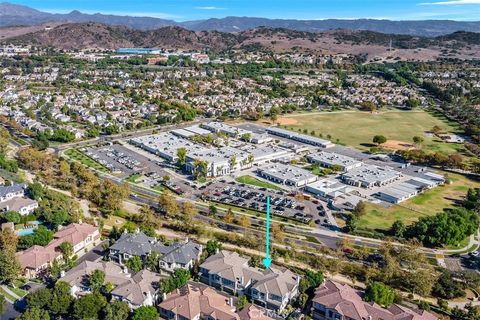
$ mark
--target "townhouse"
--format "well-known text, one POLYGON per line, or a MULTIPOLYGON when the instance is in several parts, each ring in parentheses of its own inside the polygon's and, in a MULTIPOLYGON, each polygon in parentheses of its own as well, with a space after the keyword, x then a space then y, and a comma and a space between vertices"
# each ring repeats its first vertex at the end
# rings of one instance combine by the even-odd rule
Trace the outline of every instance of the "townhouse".
POLYGON ((411 309, 398 304, 393 304, 388 308, 384 308, 375 303, 366 302, 362 300, 362 293, 345 284, 341 284, 330 280, 327 280, 317 288, 312 303, 313 320, 396 320, 400 319, 417 320, 438 320, 437 316, 425 310, 411 309))
POLYGON ((280 312, 295 298, 298 293, 298 288, 300 277, 289 270, 272 265, 269 269, 264 270, 250 266, 248 259, 241 256, 237 252, 221 251, 216 254, 208 258, 200 267, 200 280, 205 283, 211 286, 234 295, 246 295, 252 299, 255 303, 268 309, 275 310, 280 312))
POLYGON ((114 261, 122 265, 129 259, 134 256, 140 257, 143 262, 148 255, 155 252, 160 255, 159 264, 159 268, 168 273, 174 272, 177 269, 184 269, 188 270, 192 268, 194 264, 200 257, 202 253, 202 246, 199 244, 187 239, 181 242, 175 242, 171 244, 164 244, 155 238, 146 236, 143 232, 138 232, 134 233, 125 233, 109 248, 109 258, 114 261))
POLYGON ((178 289, 164 297, 163 301, 158 305, 161 318, 169 320, 204 319, 213 320, 270 320, 273 319, 265 315, 266 311, 258 308, 253 305, 247 305, 241 310, 237 310, 234 303, 234 298, 213 289, 202 284, 190 282, 185 287, 178 289))

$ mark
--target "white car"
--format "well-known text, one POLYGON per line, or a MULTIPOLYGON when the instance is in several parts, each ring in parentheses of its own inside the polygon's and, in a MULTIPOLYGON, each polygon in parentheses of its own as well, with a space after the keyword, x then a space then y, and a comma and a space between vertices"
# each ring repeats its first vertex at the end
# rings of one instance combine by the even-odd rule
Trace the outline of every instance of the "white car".
POLYGON ((479 251, 475 250, 475 251, 470 252, 470 255, 474 257, 480 256, 478 255, 480 254, 479 251))

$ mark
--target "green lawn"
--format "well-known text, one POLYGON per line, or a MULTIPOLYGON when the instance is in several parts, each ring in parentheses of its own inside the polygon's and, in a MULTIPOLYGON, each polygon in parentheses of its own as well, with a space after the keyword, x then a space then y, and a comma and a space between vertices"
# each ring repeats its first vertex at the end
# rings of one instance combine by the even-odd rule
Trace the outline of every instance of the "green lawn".
POLYGON ((23 297, 27 295, 29 293, 26 291, 18 288, 10 287, 12 286, 8 287, 10 290, 20 297, 23 297))
MULTIPOLYGON (((388 139, 412 143, 413 136, 420 136, 424 137, 423 149, 427 151, 444 151, 448 153, 455 153, 462 145, 445 143, 438 139, 425 136, 425 131, 429 131, 434 126, 438 126, 444 130, 450 132, 461 132, 458 125, 449 121, 440 115, 434 114, 419 110, 411 111, 404 111, 392 110, 374 114, 367 112, 354 111, 293 114, 286 116, 285 120, 295 124, 287 124, 285 128, 296 131, 307 129, 309 134, 314 130, 316 136, 322 135, 325 139, 330 134, 332 142, 337 142, 337 138, 341 144, 343 144, 367 151, 371 146, 373 136, 378 134, 383 135, 388 139)), ((279 119, 279 123, 282 123, 282 119, 279 119)))
POLYGON ((86 166, 104 172, 108 172, 109 170, 101 164, 96 161, 93 159, 87 156, 78 150, 76 149, 69 149, 65 151, 65 154, 69 157, 80 162, 86 166))
POLYGON ((245 175, 246 176, 241 176, 236 178, 237 182, 255 186, 263 188, 267 188, 269 189, 281 191, 283 189, 276 185, 265 181, 263 181, 251 176, 245 175))
POLYGON ((141 177, 141 174, 137 173, 135 174, 134 174, 130 176, 127 179, 126 177, 126 181, 134 183, 137 183, 137 179, 141 177))
POLYGON ((0 286, 0 295, 2 295, 6 298, 13 302, 17 300, 16 298, 12 296, 8 293, 2 288, 0 286))
POLYGON ((407 225, 417 221, 420 217, 433 215, 441 211, 445 208, 452 208, 458 200, 462 200, 469 188, 480 188, 480 181, 471 179, 459 174, 447 173, 452 182, 451 184, 438 187, 427 191, 398 205, 394 205, 388 208, 384 208, 370 203, 367 204, 367 214, 359 220, 359 227, 365 229, 378 229, 385 230, 389 229, 395 220, 401 220, 407 225))

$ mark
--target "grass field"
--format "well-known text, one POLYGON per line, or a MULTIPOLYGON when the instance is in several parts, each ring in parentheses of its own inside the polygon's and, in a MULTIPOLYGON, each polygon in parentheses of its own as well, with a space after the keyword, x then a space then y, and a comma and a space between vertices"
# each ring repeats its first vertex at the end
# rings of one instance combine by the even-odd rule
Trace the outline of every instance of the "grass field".
POLYGON ((363 150, 368 150, 371 146, 373 136, 379 134, 384 135, 388 139, 412 143, 413 136, 420 136, 424 137, 423 149, 427 151, 444 151, 448 153, 455 153, 461 145, 445 143, 438 139, 425 136, 425 132, 437 126, 448 132, 461 132, 457 124, 450 122, 445 118, 440 115, 434 115, 421 110, 415 111, 399 111, 395 110, 374 114, 366 112, 354 111, 331 112, 294 114, 279 119, 279 123, 286 122, 286 128, 294 131, 307 129, 309 134, 313 129, 317 137, 320 133, 325 139, 329 134, 333 142, 337 142, 363 150))
POLYGON ((447 173, 452 182, 451 184, 438 187, 427 191, 417 196, 398 205, 394 205, 388 208, 384 208, 370 203, 367 204, 367 214, 359 220, 359 227, 363 229, 376 229, 385 230, 389 229, 395 220, 401 220, 407 225, 416 221, 421 217, 433 215, 441 211, 445 208, 449 208, 454 207, 459 200, 462 200, 469 188, 480 188, 480 181, 473 180, 459 174, 447 173))
POLYGON ((137 183, 137 178, 138 180, 141 176, 141 174, 139 173, 135 173, 137 174, 134 174, 125 179, 127 181, 133 183, 137 183))
POLYGON ((78 150, 76 149, 69 149, 65 151, 65 154, 69 157, 80 162, 86 166, 104 172, 108 172, 108 169, 93 159, 87 156, 78 150))
POLYGON ((279 191, 283 189, 274 184, 263 181, 251 176, 245 175, 246 176, 241 176, 236 178, 237 182, 255 186, 263 188, 266 188, 279 191))

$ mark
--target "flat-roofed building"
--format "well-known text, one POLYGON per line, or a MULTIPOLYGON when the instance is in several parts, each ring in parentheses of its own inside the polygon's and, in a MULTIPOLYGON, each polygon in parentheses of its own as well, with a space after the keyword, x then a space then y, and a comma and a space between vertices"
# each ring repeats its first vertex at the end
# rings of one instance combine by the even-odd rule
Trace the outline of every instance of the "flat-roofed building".
POLYGON ((273 138, 267 134, 253 134, 251 138, 250 142, 256 144, 263 144, 268 143, 273 141, 273 138))
POLYGON ((182 138, 186 138, 185 139, 195 136, 195 133, 192 132, 184 129, 179 128, 181 129, 176 129, 169 131, 173 134, 182 138))
POLYGON ((325 148, 329 148, 335 146, 331 141, 311 136, 294 132, 289 130, 283 129, 276 127, 270 127, 266 129, 268 133, 274 135, 293 140, 319 147, 325 148))
POLYGON ((240 138, 245 134, 252 134, 252 132, 238 127, 231 126, 221 122, 212 121, 212 122, 205 123, 201 124, 201 127, 214 133, 221 133, 229 135, 231 137, 236 138, 240 138))
POLYGON ((321 151, 321 152, 313 154, 307 156, 308 161, 319 165, 326 168, 331 168, 336 166, 340 168, 342 171, 346 172, 355 168, 362 166, 362 162, 350 157, 335 153, 331 152, 321 151))
POLYGON ((274 145, 270 144, 262 145, 258 145, 246 144, 237 148, 244 151, 253 156, 253 164, 260 164, 271 161, 276 160, 287 157, 292 155, 292 152, 290 150, 274 145))
POLYGON ((203 129, 198 125, 192 125, 194 126, 185 127, 184 130, 194 133, 195 135, 199 135, 202 136, 212 133, 208 130, 203 129))
POLYGON ((257 170, 258 175, 279 184, 287 185, 297 187, 302 187, 317 180, 317 176, 306 170, 301 168, 296 167, 292 165, 288 165, 279 163, 275 163, 267 167, 261 168, 257 170))
POLYGON ((339 181, 332 179, 322 179, 310 184, 305 187, 305 191, 312 193, 326 200, 333 199, 345 194, 349 193, 354 190, 347 185, 344 184, 339 181))
POLYGON ((344 183, 354 186, 366 188, 368 189, 376 187, 385 186, 391 183, 400 179, 402 175, 401 173, 389 167, 381 167, 374 165, 369 165, 365 164, 357 168, 355 168, 341 175, 341 178, 344 183))
POLYGON ((238 170, 249 168, 253 165, 253 159, 249 153, 236 148, 226 146, 226 147, 207 149, 202 149, 188 153, 187 154, 186 171, 192 173, 197 170, 196 165, 199 162, 205 162, 207 165, 207 169, 206 176, 209 177, 221 176, 230 174, 238 170))
POLYGON ((171 133, 159 133, 159 134, 137 137, 130 140, 130 143, 156 155, 157 155, 171 162, 175 162, 179 160, 178 159, 177 152, 179 148, 185 148, 188 154, 201 151, 207 149, 201 145, 184 138, 175 135, 171 133))
POLYGON ((394 185, 393 185, 383 189, 377 193, 377 197, 382 200, 390 203, 397 204, 415 196, 419 193, 419 188, 416 186, 406 182, 394 185))

